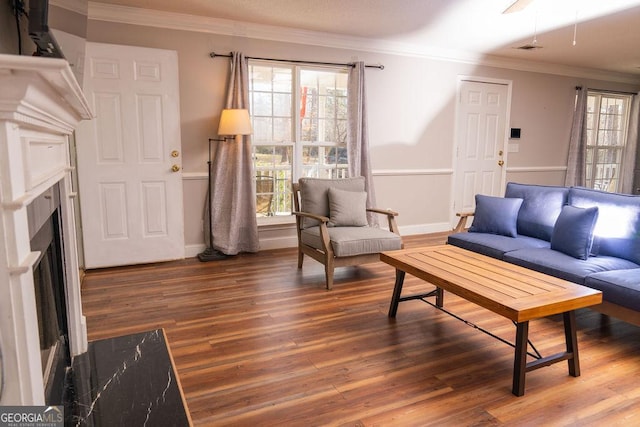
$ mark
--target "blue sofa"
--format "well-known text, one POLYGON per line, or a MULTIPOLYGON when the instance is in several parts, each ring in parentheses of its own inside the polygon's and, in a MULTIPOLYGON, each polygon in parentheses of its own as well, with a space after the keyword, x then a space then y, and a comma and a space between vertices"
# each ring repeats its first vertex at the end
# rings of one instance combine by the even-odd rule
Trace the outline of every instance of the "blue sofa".
POLYGON ((474 213, 462 214, 460 224, 465 224, 468 216, 474 215, 472 226, 465 232, 456 232, 448 237, 448 243, 470 250, 602 291, 604 303, 592 308, 640 326, 640 196, 604 192, 580 187, 563 187, 508 183, 504 198, 476 195, 476 209, 474 213))

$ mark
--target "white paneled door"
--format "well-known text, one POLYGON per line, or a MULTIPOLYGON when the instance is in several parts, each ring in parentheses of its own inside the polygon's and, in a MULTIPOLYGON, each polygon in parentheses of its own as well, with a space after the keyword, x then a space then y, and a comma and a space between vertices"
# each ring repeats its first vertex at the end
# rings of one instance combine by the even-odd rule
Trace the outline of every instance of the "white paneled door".
POLYGON ((456 145, 454 203, 454 212, 474 211, 475 205, 475 195, 479 194, 501 196, 505 175, 506 150, 505 145, 507 137, 506 132, 509 98, 509 84, 485 82, 461 79, 458 94, 456 134, 457 138, 456 145))
POLYGON ((85 263, 85 268, 93 268, 145 263, 184 258, 184 237, 178 75, 178 59, 175 51, 94 43, 87 43, 84 90, 96 116, 93 121, 84 123, 77 131, 78 170, 85 263))

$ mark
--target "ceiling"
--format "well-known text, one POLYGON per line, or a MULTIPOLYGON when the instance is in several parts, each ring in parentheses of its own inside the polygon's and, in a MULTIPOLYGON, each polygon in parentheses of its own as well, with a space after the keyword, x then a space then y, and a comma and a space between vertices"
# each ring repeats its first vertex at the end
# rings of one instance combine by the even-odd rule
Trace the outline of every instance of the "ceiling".
POLYGON ((403 52, 440 52, 441 56, 479 59, 487 56, 512 60, 529 60, 563 66, 585 68, 640 78, 640 0, 535 0, 522 11, 506 14, 501 13, 515 0, 252 0, 93 0, 89 5, 101 3, 171 12, 189 15, 323 33, 359 40, 367 39, 368 45, 378 42, 400 47, 403 52), (528 50, 516 49, 522 46, 536 47, 528 50))

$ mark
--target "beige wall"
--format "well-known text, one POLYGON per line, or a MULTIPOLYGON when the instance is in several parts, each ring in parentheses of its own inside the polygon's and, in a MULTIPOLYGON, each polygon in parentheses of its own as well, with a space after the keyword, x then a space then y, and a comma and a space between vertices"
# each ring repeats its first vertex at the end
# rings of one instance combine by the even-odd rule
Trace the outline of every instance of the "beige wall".
POLYGON ((50 4, 48 14, 49 12, 49 25, 50 27, 81 38, 86 38, 87 26, 87 15, 72 11, 50 4))
MULTIPOLYGON (((516 143, 518 152, 508 152, 507 180, 546 184, 562 184, 576 84, 583 84, 604 89, 637 90, 634 86, 579 78, 504 69, 420 58, 336 49, 201 33, 154 28, 89 20, 87 41, 170 49, 178 51, 179 61, 184 179, 185 239, 191 253, 202 245, 201 219, 206 187, 207 138, 214 136, 225 93, 228 65, 227 58, 210 59, 208 55, 211 50, 223 54, 236 49, 250 56, 319 61, 348 62, 355 59, 384 64, 385 70, 368 69, 366 73, 371 151, 379 206, 400 211, 399 224, 405 234, 443 230, 449 226, 452 210, 453 158, 456 90, 459 76, 474 76, 511 81, 513 90, 509 126, 522 128, 522 138, 516 143)), ((294 243, 292 226, 278 226, 260 230, 262 248, 294 243)))

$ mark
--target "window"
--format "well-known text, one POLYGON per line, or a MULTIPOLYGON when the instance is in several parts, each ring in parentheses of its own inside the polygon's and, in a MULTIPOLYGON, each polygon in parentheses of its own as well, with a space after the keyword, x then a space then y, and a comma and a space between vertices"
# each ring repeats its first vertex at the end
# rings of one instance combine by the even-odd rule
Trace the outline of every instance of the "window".
POLYGON ((629 119, 631 96, 602 92, 588 91, 586 123, 587 132, 586 167, 586 187, 613 192, 619 191, 620 176, 629 119))
POLYGON ((253 127, 253 164, 255 175, 257 217, 270 217, 282 215, 290 215, 292 210, 291 183, 302 177, 334 178, 347 176, 346 136, 347 131, 347 70, 342 68, 318 68, 278 64, 262 61, 249 61, 249 85, 250 111, 253 127))

